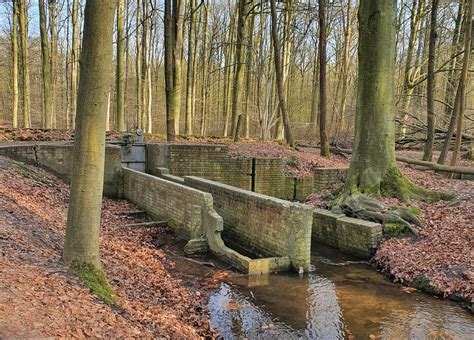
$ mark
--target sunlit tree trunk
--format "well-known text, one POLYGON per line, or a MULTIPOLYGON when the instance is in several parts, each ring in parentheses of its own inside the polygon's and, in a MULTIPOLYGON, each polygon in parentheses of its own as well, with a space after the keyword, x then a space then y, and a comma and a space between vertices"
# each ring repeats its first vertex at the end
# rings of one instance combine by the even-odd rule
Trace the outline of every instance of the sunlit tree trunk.
POLYGON ((118 0, 117 15, 117 52, 116 75, 116 130, 121 131, 126 131, 125 116, 125 97, 124 60, 125 55, 124 54, 125 37, 124 24, 124 9, 125 5, 124 0, 118 0))
POLYGON ((195 31, 195 12, 195 0, 189 0, 189 11, 188 42, 186 80, 186 95, 185 118, 185 135, 188 136, 192 135, 192 108, 193 94, 192 87, 194 79, 193 79, 195 74, 194 69, 194 45, 195 41, 194 37, 195 31))
POLYGON ((55 101, 56 97, 57 79, 56 72, 57 74, 58 46, 58 40, 56 27, 57 13, 56 0, 49 0, 49 11, 48 9, 49 17, 50 43, 50 97, 50 102, 51 128, 57 128, 56 107, 55 101))
POLYGON ((246 28, 246 18, 248 6, 248 0, 239 0, 238 7, 239 5, 237 24, 236 46, 235 53, 235 75, 233 80, 232 103, 232 113, 231 118, 232 122, 232 126, 231 130, 234 140, 238 139, 239 129, 239 119, 242 114, 241 98, 244 76, 243 68, 244 62, 244 48, 246 28))
POLYGON ((229 121, 231 109, 232 101, 231 103, 232 93, 232 89, 234 69, 234 48, 235 26, 236 26, 235 22, 238 15, 238 6, 235 6, 233 10, 231 11, 229 32, 227 38, 226 54, 224 86, 224 106, 223 110, 224 114, 224 121, 223 136, 226 137, 228 136, 229 128, 229 121))
POLYGON ((20 41, 20 45, 22 72, 22 80, 23 122, 23 128, 31 128, 30 107, 30 85, 28 47, 27 45, 28 35, 27 5, 26 0, 18 0, 19 27, 20 41))
POLYGON ((106 116, 109 88, 109 84, 112 68, 112 37, 116 0, 88 0, 85 9, 85 18, 81 62, 81 72, 78 96, 79 105, 77 112, 77 127, 75 137, 71 183, 63 257, 66 264, 79 265, 91 265, 97 269, 101 269, 99 250, 99 236, 104 172, 106 116))
POLYGON ((209 7, 207 3, 204 8, 203 31, 202 39, 203 39, 201 55, 202 61, 202 77, 201 98, 202 102, 201 107, 200 136, 205 134, 206 119, 207 99, 207 85, 208 87, 207 70, 208 66, 207 59, 207 53, 208 55, 207 47, 208 39, 207 35, 208 29, 208 23, 209 7))
POLYGON ((79 0, 73 0, 72 5, 72 31, 73 29, 72 38, 71 63, 71 92, 70 107, 71 123, 67 122, 69 128, 75 129, 76 114, 77 108, 77 93, 78 79, 79 57, 79 34, 80 30, 78 18, 78 4, 79 0))
POLYGON ((245 104, 244 108, 245 120, 245 127, 244 132, 245 138, 250 138, 250 116, 249 112, 250 108, 250 102, 251 98, 250 97, 252 81, 253 55, 254 54, 253 47, 254 25, 255 20, 255 16, 252 14, 249 21, 247 37, 248 37, 247 53, 246 80, 245 104))
POLYGON ((274 56, 275 69, 277 89, 279 101, 279 104, 282 116, 284 128, 285 138, 286 142, 290 145, 294 145, 294 142, 290 125, 287 106, 285 93, 284 92, 283 75, 283 71, 280 58, 280 42, 278 37, 277 24, 277 17, 275 0, 270 0, 271 10, 271 27, 274 56))
POLYGON ((183 32, 183 22, 185 6, 184 5, 183 0, 173 0, 173 38, 172 57, 173 65, 172 69, 173 75, 172 100, 171 107, 172 105, 172 112, 174 124, 174 134, 179 136, 181 98, 182 88, 182 68, 181 64, 182 60, 183 32))
POLYGON ((45 0, 38 0, 39 16, 40 27, 41 49, 41 66, 42 80, 43 102, 43 128, 50 129, 52 126, 51 99, 51 81, 50 58, 50 48, 48 36, 47 25, 47 19, 45 7, 45 0))
POLYGON ((12 111, 12 124, 13 128, 18 128, 18 104, 19 100, 18 75, 18 39, 17 35, 18 29, 18 1, 16 0, 13 3, 12 33, 11 40, 12 38, 12 96, 13 94, 12 103, 13 104, 12 111))
POLYGON ((141 1, 139 0, 136 3, 136 39, 135 43, 136 47, 136 127, 144 129, 145 127, 141 124, 142 110, 143 110, 142 101, 143 86, 142 79, 142 53, 143 53, 141 41, 141 36, 140 32, 143 31, 142 23, 141 6, 141 1))

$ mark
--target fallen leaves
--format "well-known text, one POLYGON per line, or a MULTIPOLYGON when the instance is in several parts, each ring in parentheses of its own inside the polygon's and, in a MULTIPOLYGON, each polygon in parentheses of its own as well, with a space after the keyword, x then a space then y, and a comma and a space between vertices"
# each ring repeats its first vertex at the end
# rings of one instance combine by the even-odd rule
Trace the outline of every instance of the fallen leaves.
POLYGON ((31 166, 26 166, 28 171, 36 175, 26 177, 19 173, 10 160, 0 157, 0 270, 0 337, 22 337, 31 338, 47 337, 80 338, 88 337, 101 338, 187 338, 216 337, 208 321, 206 295, 194 288, 186 288, 168 272, 173 265, 163 250, 156 249, 153 244, 154 232, 150 230, 127 230, 119 226, 132 222, 139 222, 140 218, 127 216, 124 212, 137 209, 127 201, 103 200, 101 235, 101 254, 104 267, 120 301, 120 308, 111 308, 95 298, 60 262, 66 219, 68 186, 50 174, 31 166))

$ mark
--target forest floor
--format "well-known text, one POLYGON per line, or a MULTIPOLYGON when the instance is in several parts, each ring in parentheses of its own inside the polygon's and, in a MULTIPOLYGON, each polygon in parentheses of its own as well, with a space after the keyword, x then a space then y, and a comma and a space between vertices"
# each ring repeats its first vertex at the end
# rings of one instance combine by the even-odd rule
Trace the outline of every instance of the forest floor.
MULTIPOLYGON (((419 185, 429 189, 446 191, 454 194, 454 199, 450 201, 440 201, 430 204, 415 200, 408 202, 402 202, 393 198, 382 198, 383 203, 387 206, 398 205, 409 207, 417 207, 421 209, 420 219, 421 226, 412 225, 419 233, 419 238, 409 237, 385 238, 380 244, 375 255, 372 260, 373 265, 397 282, 409 285, 417 278, 426 278, 437 293, 444 297, 474 303, 474 269, 472 265, 472 250, 474 246, 474 181, 464 180, 448 179, 432 171, 422 171, 413 166, 398 162, 399 167, 409 179, 419 185)), ((316 207, 328 208, 325 196, 333 187, 309 196, 306 203, 316 207)))
POLYGON ((190 262, 186 265, 200 274, 191 280, 186 274, 173 269, 177 261, 187 262, 180 254, 172 233, 163 228, 131 230, 120 226, 139 221, 144 218, 130 217, 124 213, 138 209, 127 201, 104 198, 101 225, 101 257, 111 285, 115 291, 119 302, 119 306, 110 306, 97 299, 61 262, 61 254, 65 229, 69 187, 55 176, 35 167, 0 157, 0 338, 37 338, 52 337, 71 338, 75 337, 142 338, 170 337, 175 338, 212 338, 217 335, 211 328, 207 308, 207 290, 215 286, 228 274, 219 270, 219 266, 208 268, 190 262))

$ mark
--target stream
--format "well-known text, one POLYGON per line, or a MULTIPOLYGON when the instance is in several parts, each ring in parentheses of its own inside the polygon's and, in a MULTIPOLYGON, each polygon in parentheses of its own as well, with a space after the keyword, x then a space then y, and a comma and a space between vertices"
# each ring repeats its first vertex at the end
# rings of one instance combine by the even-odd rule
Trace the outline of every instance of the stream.
POLYGON ((232 285, 223 283, 210 297, 209 305, 212 327, 218 331, 224 339, 258 338, 262 339, 341 339, 353 337, 359 339, 474 339, 474 315, 454 302, 440 299, 417 292, 405 293, 400 286, 392 283, 366 263, 354 259, 322 245, 317 244, 313 246, 312 262, 315 267, 315 272, 302 275, 286 273, 256 276, 235 276, 231 279, 232 285))

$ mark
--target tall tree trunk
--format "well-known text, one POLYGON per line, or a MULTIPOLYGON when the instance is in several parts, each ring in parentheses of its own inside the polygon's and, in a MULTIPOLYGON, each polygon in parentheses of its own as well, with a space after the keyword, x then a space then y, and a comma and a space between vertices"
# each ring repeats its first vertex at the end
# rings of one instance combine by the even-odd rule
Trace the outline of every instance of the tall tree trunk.
POLYGON ((165 84, 166 106, 166 121, 167 141, 175 141, 175 125, 172 105, 173 99, 173 52, 174 38, 173 29, 172 6, 172 0, 165 0, 164 7, 164 42, 165 84))
POLYGON ((429 45, 428 64, 427 87, 427 140, 424 147, 423 160, 431 162, 432 158, 434 141, 435 127, 434 96, 435 78, 434 68, 435 64, 436 40, 437 36, 436 30, 437 20, 438 0, 432 0, 429 45))
POLYGON ((319 41, 319 86, 320 90, 319 99, 319 123, 321 152, 319 153, 324 157, 329 157, 329 146, 326 133, 327 129, 326 116, 327 118, 326 78, 326 43, 327 39, 326 28, 326 0, 319 0, 319 34, 320 32, 319 41))
POLYGON ((142 109, 143 111, 142 100, 143 87, 142 78, 142 67, 143 69, 142 60, 142 56, 143 52, 142 48, 140 31, 143 31, 142 23, 141 6, 141 1, 139 0, 136 3, 136 39, 135 43, 136 47, 136 127, 144 129, 145 127, 141 125, 142 109))
POLYGON ((194 47, 195 21, 194 17, 195 5, 195 0, 190 0, 189 5, 189 10, 188 43, 187 65, 186 84, 186 95, 185 118, 185 135, 188 136, 192 135, 192 96, 193 94, 192 89, 194 73, 194 47))
MULTIPOLYGON (((464 108, 464 85, 467 78, 467 74, 469 63, 470 53, 467 53, 464 49, 463 63, 461 74, 459 78, 455 99, 453 108, 451 116, 444 143, 441 150, 440 155, 437 161, 440 164, 444 164, 451 144, 451 140, 454 134, 454 130, 456 129, 456 124, 459 118, 461 110, 465 109, 464 108)), ((465 24, 464 29, 464 47, 465 49, 467 45, 470 49, 470 33, 471 27, 466 25, 473 19, 467 17, 470 11, 472 14, 472 7, 469 3, 466 7, 466 14, 464 24, 465 24)))
POLYGON ((358 70, 357 107, 355 127, 354 149, 344 191, 348 195, 358 192, 376 196, 383 194, 397 197, 401 199, 410 199, 414 193, 414 186, 402 175, 397 166, 395 159, 395 84, 394 76, 395 60, 396 16, 397 0, 361 0, 359 10, 359 44, 358 49, 359 63, 358 70))
POLYGON ((174 36, 172 50, 172 57, 173 65, 172 70, 173 74, 172 103, 171 102, 174 127, 174 134, 179 135, 180 112, 182 87, 182 68, 181 64, 182 58, 183 34, 183 22, 185 6, 184 5, 183 0, 173 0, 173 32, 174 36))
POLYGON ((12 94, 13 96, 12 101, 13 105, 12 110, 12 124, 13 128, 18 128, 18 104, 19 100, 18 73, 18 39, 17 35, 18 29, 18 1, 16 0, 13 3, 12 33, 12 88, 12 94))
POLYGON ((311 113, 310 120, 311 126, 315 128, 315 132, 319 119, 318 109, 319 97, 319 52, 318 54, 319 48, 315 42, 314 50, 313 63, 312 81, 311 100, 311 113))
POLYGON ((110 79, 112 68, 112 38, 116 0, 88 0, 85 7, 85 18, 81 62, 81 72, 78 96, 78 100, 81 104, 78 108, 72 172, 71 190, 69 200, 67 222, 63 256, 65 263, 76 265, 89 265, 101 269, 99 250, 99 237, 104 171, 106 114, 110 79))
MULTIPOLYGON (((450 164, 452 166, 456 165, 459 158, 462 137, 463 123, 463 119, 465 108, 466 84, 467 82, 471 51, 473 34, 474 34, 472 23, 473 4, 471 0, 467 5, 465 25, 464 49, 463 64, 458 89, 460 93, 459 98, 459 109, 456 115, 457 117, 457 121, 456 138, 452 158, 450 164)), ((451 138, 448 139, 449 135, 447 134, 445 145, 446 149, 451 138)), ((445 151, 444 147, 442 151, 445 151)))
POLYGON ((27 44, 28 34, 27 6, 26 0, 18 0, 19 25, 20 41, 20 46, 22 66, 22 83, 23 119, 23 128, 31 128, 30 107, 30 84, 29 67, 28 48, 27 44))
POLYGON ((201 110, 201 118, 200 135, 205 135, 207 101, 208 80, 207 77, 207 53, 208 55, 207 46, 207 40, 208 24, 209 6, 210 5, 206 4, 204 9, 203 30, 203 39, 201 56, 202 58, 202 78, 201 97, 202 101, 201 110))
MULTIPOLYGON (((451 107, 447 105, 445 107, 444 117, 448 122, 452 114, 452 106, 454 107, 454 103, 456 92, 456 74, 455 70, 458 58, 453 56, 449 65, 447 75, 446 74, 447 80, 445 87, 444 102, 448 103, 448 104, 453 104, 451 107)), ((459 1, 458 10, 457 15, 455 21, 455 26, 452 39, 452 53, 455 54, 459 51, 460 47, 461 27, 463 15, 463 1, 459 1)))
POLYGON ((271 28, 273 47, 274 53, 274 57, 276 80, 280 109, 282 114, 285 135, 285 139, 288 144, 292 146, 294 142, 290 125, 286 99, 284 91, 283 76, 283 70, 281 65, 280 54, 280 42, 278 37, 277 24, 277 17, 275 0, 270 0, 271 10, 271 28))
POLYGON ((117 15, 117 49, 116 78, 116 125, 115 127, 117 131, 126 131, 125 116, 125 99, 124 56, 125 35, 124 26, 124 9, 125 5, 124 0, 118 0, 117 15))
POLYGON ((350 51, 352 36, 352 7, 351 9, 352 1, 350 0, 347 3, 345 18, 344 37, 344 43, 343 54, 341 78, 342 83, 340 104, 338 112, 340 119, 336 121, 336 126, 335 139, 337 140, 338 136, 338 132, 342 125, 343 125, 345 113, 347 98, 347 89, 349 82, 349 73, 350 51))
POLYGON ((232 93, 232 89, 234 70, 234 40, 235 36, 236 18, 238 15, 238 6, 236 6, 232 12, 230 19, 230 25, 227 42, 226 51, 225 74, 224 89, 225 93, 224 98, 224 121, 223 136, 226 137, 228 136, 229 124, 229 114, 230 116, 232 102, 231 101, 232 93))
POLYGON ((58 56, 58 41, 56 27, 57 13, 56 0, 49 0, 49 11, 48 9, 49 17, 50 43, 50 102, 51 128, 57 128, 56 120, 57 122, 56 115, 55 103, 57 79, 56 73, 58 56))
POLYGON ((142 62, 141 85, 141 100, 140 125, 144 131, 146 128, 146 122, 148 114, 148 107, 147 103, 148 93, 145 89, 145 86, 152 86, 147 82, 149 78, 148 74, 150 71, 149 54, 149 50, 152 48, 149 45, 149 4, 148 0, 142 0, 142 35, 141 39, 142 51, 142 62))
POLYGON ((43 101, 43 128, 50 129, 52 126, 51 99, 51 83, 50 60, 50 48, 48 36, 47 25, 47 20, 45 6, 45 0, 38 0, 39 14, 40 27, 41 47, 41 65, 42 79, 43 101))
POLYGON ((243 71, 244 59, 243 46, 245 41, 246 23, 246 16, 248 7, 247 0, 239 0, 239 7, 237 23, 236 48, 235 53, 235 74, 233 82, 232 103, 232 113, 231 117, 232 121, 232 126, 231 130, 234 140, 238 139, 239 129, 239 119, 242 113, 241 100, 241 95, 243 84, 244 75, 243 71))
POLYGON ((402 137, 406 132, 405 120, 409 117, 405 112, 409 109, 412 94, 414 88, 412 84, 414 74, 413 63, 413 59, 415 44, 422 20, 425 4, 425 0, 413 0, 411 9, 410 22, 410 32, 406 56, 402 97, 402 124, 401 129, 402 137))
POLYGON ((76 114, 77 108, 77 91, 78 81, 79 59, 79 38, 80 30, 78 18, 78 12, 79 0, 73 0, 72 11, 72 24, 73 28, 72 39, 71 62, 71 106, 70 113, 71 117, 70 128, 75 129, 76 114))
POLYGON ((245 104, 244 112, 245 116, 245 127, 244 132, 245 138, 249 139, 250 131, 250 116, 249 112, 250 98, 252 79, 253 57, 254 52, 253 49, 253 42, 255 15, 251 13, 250 21, 248 27, 248 31, 247 35, 248 39, 247 54, 246 81, 245 104))

